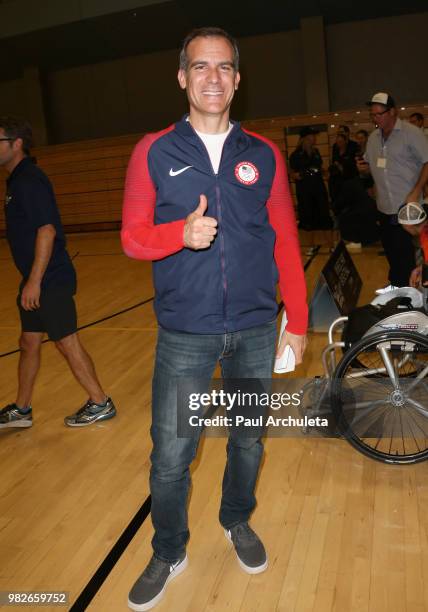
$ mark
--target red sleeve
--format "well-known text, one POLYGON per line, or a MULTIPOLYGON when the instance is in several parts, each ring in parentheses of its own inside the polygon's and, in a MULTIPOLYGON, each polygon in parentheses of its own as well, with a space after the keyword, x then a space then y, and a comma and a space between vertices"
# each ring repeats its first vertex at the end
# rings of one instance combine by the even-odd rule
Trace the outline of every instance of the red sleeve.
POLYGON ((154 224, 154 212, 156 200, 156 190, 149 172, 148 163, 148 153, 153 143, 158 138, 160 134, 148 134, 134 148, 127 170, 122 217, 122 225, 121 238, 123 250, 129 257, 146 260, 158 260, 179 251, 184 247, 183 238, 185 219, 157 225, 154 224))
POLYGON ((275 156, 276 170, 267 207, 270 223, 276 234, 276 239, 274 251, 274 256, 279 272, 279 286, 281 295, 287 315, 288 322, 286 330, 295 334, 305 334, 307 329, 308 315, 308 309, 306 301, 306 286, 303 267, 300 254, 300 248, 293 204, 290 192, 285 162, 277 146, 269 140, 257 134, 252 134, 267 143, 271 148, 275 156))
POLYGON ((421 247, 423 251, 425 264, 428 264, 428 224, 423 227, 420 237, 420 241, 421 247))

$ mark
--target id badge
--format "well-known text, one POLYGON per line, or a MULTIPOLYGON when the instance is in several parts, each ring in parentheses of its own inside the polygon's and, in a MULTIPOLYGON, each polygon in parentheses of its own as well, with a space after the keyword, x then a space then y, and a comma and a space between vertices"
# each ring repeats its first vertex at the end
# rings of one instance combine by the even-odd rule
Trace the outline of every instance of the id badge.
POLYGON ((380 157, 378 157, 377 160, 377 167, 380 168, 386 168, 386 162, 387 162, 386 158, 380 157))

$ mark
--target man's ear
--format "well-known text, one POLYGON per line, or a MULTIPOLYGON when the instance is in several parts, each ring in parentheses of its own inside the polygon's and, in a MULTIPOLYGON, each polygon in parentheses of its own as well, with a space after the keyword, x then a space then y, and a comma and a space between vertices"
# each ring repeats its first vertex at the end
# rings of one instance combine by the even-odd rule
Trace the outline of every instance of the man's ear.
POLYGON ((23 150, 23 142, 22 138, 17 138, 13 141, 12 142, 12 149, 16 152, 20 150, 23 150))
POLYGON ((186 89, 187 80, 186 78, 186 74, 185 70, 181 69, 179 69, 177 77, 180 86, 183 90, 186 89))
POLYGON ((235 81, 234 86, 235 84, 235 91, 236 89, 237 91, 238 87, 240 80, 240 74, 238 71, 235 76, 235 81))

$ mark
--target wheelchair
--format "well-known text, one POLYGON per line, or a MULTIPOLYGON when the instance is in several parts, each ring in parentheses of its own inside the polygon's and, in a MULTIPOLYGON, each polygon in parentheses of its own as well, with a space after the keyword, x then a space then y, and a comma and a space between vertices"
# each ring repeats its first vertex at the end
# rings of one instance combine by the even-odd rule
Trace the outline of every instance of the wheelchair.
POLYGON ((351 343, 347 341, 345 331, 350 317, 342 316, 333 321, 328 331, 328 344, 322 352, 323 376, 315 378, 304 387, 300 413, 309 416, 328 416, 330 424, 328 434, 344 438, 356 449, 368 457, 390 464, 404 464, 421 462, 428 458, 428 327, 427 290, 420 291, 412 288, 400 288, 376 298, 371 304, 377 308, 397 297, 410 299, 411 303, 409 307, 377 321, 368 328, 359 339, 351 343), (334 340, 339 330, 343 333, 340 341, 334 340))

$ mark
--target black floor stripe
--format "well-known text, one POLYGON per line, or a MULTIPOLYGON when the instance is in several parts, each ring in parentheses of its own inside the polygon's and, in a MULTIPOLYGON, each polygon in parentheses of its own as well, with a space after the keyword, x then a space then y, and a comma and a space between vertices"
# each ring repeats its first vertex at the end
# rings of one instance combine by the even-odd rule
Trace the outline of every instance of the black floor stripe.
POLYGON ((82 257, 91 257, 110 256, 125 256, 123 252, 114 252, 110 253, 79 253, 79 256, 82 257))
POLYGON ((151 499, 150 494, 137 512, 121 535, 97 570, 71 607, 69 612, 81 612, 85 610, 97 593, 119 559, 149 514, 150 513, 151 499))
MULTIPOLYGON (((124 252, 102 253, 80 253, 78 250, 75 254, 70 257, 72 261, 78 256, 83 257, 89 257, 108 256, 117 256, 119 255, 124 256, 124 252)), ((10 257, 6 257, 8 258, 0 258, 0 262, 1 262, 5 261, 13 263, 10 257)))
MULTIPOLYGON (((311 255, 304 265, 304 271, 306 272, 312 262, 318 254, 320 250, 321 246, 322 245, 316 245, 316 246, 312 248, 314 249, 311 255)), ((284 305, 282 300, 278 305, 278 317, 281 312, 284 305)))
POLYGON ((311 255, 304 265, 304 271, 308 271, 307 270, 312 262, 319 252, 321 247, 321 245, 316 245, 316 246, 312 248, 314 249, 311 255))
MULTIPOLYGON (((154 296, 147 299, 132 306, 112 314, 90 323, 84 325, 77 328, 77 331, 88 328, 100 323, 118 316, 125 313, 133 310, 150 302, 154 300, 154 296)), ((20 349, 17 349, 1 354, 0 353, 0 358, 6 357, 20 352, 20 349)), ((51 341, 48 339, 42 340, 42 344, 46 343, 51 341)))
POLYGON ((154 296, 149 298, 132 306, 102 318, 94 322, 89 323, 79 327, 77 331, 93 326, 97 324, 111 319, 125 313, 133 310, 138 307, 142 306, 154 300, 154 296))
MULTIPOLYGON (((80 224, 64 226, 66 236, 83 235, 94 233, 101 233, 106 232, 112 233, 116 232, 116 233, 120 232, 120 221, 107 222, 109 223, 117 224, 117 227, 88 227, 92 224, 86 224, 80 225, 80 224)), ((100 222, 95 225, 103 224, 103 222, 100 222)))

